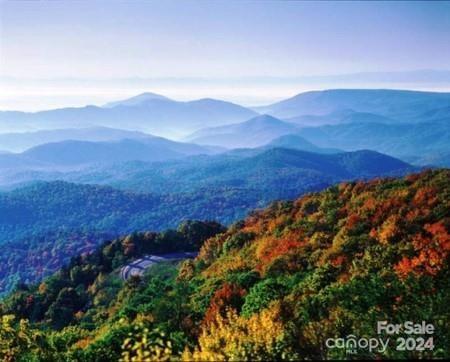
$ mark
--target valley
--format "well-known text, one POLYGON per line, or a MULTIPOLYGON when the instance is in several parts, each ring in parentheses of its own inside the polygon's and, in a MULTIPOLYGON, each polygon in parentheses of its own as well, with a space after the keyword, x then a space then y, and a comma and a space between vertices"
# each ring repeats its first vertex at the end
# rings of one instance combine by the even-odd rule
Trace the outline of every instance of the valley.
MULTIPOLYGON (((11 332, 0 341, 0 346, 30 340, 27 349, 22 347, 15 353, 82 360, 118 360, 124 355, 134 356, 147 350, 163 359, 195 360, 231 358, 237 354, 248 360, 255 352, 271 360, 289 355, 291 360, 303 357, 309 359, 343 359, 343 350, 323 350, 322 343, 336 332, 345 334, 348 327, 361 333, 372 328, 376 320, 393 320, 400 315, 407 319, 429 321, 435 328, 436 354, 448 354, 447 335, 449 285, 448 280, 449 236, 448 169, 412 174, 402 178, 341 183, 318 193, 312 193, 291 201, 275 202, 265 209, 256 211, 226 229, 215 223, 193 222, 184 223, 175 231, 135 233, 106 242, 92 253, 84 253, 72 259, 68 265, 39 283, 19 286, 0 303, 4 326, 11 332), (143 273, 123 281, 119 271, 141 261, 146 255, 199 250, 197 258, 179 264, 157 263, 143 273), (13 317, 28 320, 25 330, 16 330, 13 317), (234 343, 235 339, 246 340, 245 347, 234 343), (346 323, 335 325, 336 317, 346 323), (158 344, 152 345, 152 338, 158 338, 158 344), (318 338, 311 332, 321 330, 318 338)), ((413 358, 414 352, 389 349, 383 356, 395 359, 413 358)), ((379 352, 368 354, 362 350, 355 357, 376 358, 379 352)))
MULTIPOLYGON (((191 350, 185 347, 204 338, 221 338, 217 335, 198 335, 198 330, 212 323, 220 323, 226 305, 236 322, 256 334, 240 315, 257 323, 269 313, 281 313, 269 301, 294 309, 293 297, 315 304, 302 294, 311 279, 333 271, 335 280, 322 290, 333 290, 331 299, 351 287, 342 281, 351 276, 352 289, 367 281, 350 264, 362 258, 361 270, 372 268, 357 240, 364 242, 370 255, 381 255, 399 292, 405 289, 404 274, 433 275, 433 285, 441 285, 447 256, 447 198, 449 141, 450 137, 447 94, 394 91, 337 90, 303 94, 264 108, 251 109, 215 100, 179 102, 151 93, 100 106, 31 113, 0 113, 0 127, 13 122, 20 131, 0 134, 0 203, 0 296, 0 313, 28 319, 33 327, 28 332, 39 334, 37 324, 53 330, 52 338, 65 338, 73 327, 84 340, 74 336, 63 349, 55 345, 45 353, 83 360, 115 360, 128 347, 120 345, 121 336, 145 314, 157 315, 155 323, 169 334, 175 358, 202 359, 205 352, 201 344, 191 350), (420 249, 413 262, 406 259, 415 253, 409 242, 423 234, 439 243, 436 250, 420 249), (165 303, 179 314, 175 321, 161 311, 165 303), (403 243, 392 251, 383 250, 388 239, 403 243), (435 211, 411 211, 433 201, 435 211), (435 264, 414 267, 425 255, 435 264), (129 322, 124 330, 118 322, 120 316, 129 322), (192 333, 179 326, 185 323, 193 325, 192 333), (110 328, 112 335, 99 332, 99 328, 110 328), (189 306, 180 307, 180 299, 188 301, 189 306), (402 225, 402 217, 415 226, 402 225), (98 321, 101 315, 107 316, 104 323, 98 321), (156 293, 152 283, 162 288, 156 293)), ((323 357, 316 342, 307 340, 307 330, 297 330, 305 341, 298 345, 285 340, 285 350, 294 357, 304 352, 309 358, 323 357)), ((307 323, 328 323, 320 313, 306 306, 303 312, 315 317, 307 323)), ((375 273, 380 289, 386 286, 380 266, 375 273)), ((262 353, 269 358, 279 358, 272 344, 262 353)), ((354 310, 344 303, 340 307, 361 315, 357 302, 354 310)), ((272 328, 285 328, 285 322, 271 320, 272 328)), ((294 315, 297 325, 307 317, 294 315)), ((337 313, 326 303, 326 313, 337 313)), ((315 299, 325 292, 314 289, 315 299)), ((379 303, 375 296, 368 304, 379 303)), ((219 350, 214 356, 224 358, 219 350)))
POLYGON ((188 362, 450 360, 450 1, 264 1, 258 0, 0 1, 0 362, 188 362))

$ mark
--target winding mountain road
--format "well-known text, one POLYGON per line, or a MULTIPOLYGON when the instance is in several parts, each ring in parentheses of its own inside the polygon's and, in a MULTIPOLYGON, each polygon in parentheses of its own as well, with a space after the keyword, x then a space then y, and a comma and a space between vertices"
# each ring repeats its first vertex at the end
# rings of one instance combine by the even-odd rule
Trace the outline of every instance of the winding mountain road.
POLYGON ((177 261, 187 259, 191 259, 196 257, 198 253, 196 252, 181 252, 177 253, 172 253, 156 255, 147 255, 132 262, 122 267, 120 271, 120 275, 123 280, 127 280, 132 276, 142 276, 147 269, 153 265, 161 262, 172 261, 177 261))

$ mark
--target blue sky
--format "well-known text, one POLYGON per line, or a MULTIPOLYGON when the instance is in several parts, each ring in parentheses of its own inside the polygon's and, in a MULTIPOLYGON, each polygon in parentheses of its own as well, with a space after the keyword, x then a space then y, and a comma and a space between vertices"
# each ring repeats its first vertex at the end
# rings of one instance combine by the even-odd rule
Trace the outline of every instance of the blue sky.
MULTIPOLYGON (((10 108, 14 105, 30 108, 40 99, 42 106, 51 99, 57 104, 85 102, 88 96, 95 101, 123 96, 143 90, 165 91, 180 98, 195 98, 209 91, 214 95, 228 98, 237 92, 248 93, 250 98, 242 101, 256 103, 269 100, 271 94, 266 88, 273 85, 273 98, 280 98, 294 91, 308 88, 307 82, 288 81, 296 77, 301 77, 369 72, 401 72, 422 69, 450 70, 450 2, 355 2, 241 1, 0 1, 0 75, 3 85, 1 91, 10 95, 0 97, 0 108, 10 108), (284 80, 283 85, 273 83, 273 77, 284 80), (195 86, 198 77, 209 82, 195 86), (136 78, 144 81, 136 87, 136 78)), ((327 85, 317 83, 309 87, 320 88, 327 85)), ((420 83, 411 87, 420 88, 420 83)))

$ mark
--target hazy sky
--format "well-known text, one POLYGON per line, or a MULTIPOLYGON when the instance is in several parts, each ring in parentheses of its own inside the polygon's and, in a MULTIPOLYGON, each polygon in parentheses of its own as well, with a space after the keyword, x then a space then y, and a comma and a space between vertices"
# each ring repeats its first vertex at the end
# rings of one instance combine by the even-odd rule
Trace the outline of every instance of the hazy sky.
MULTIPOLYGON (((324 88, 326 82, 309 85, 307 81, 291 80, 295 77, 366 72, 393 72, 423 69, 450 70, 450 2, 355 2, 239 1, 8 1, 0 0, 0 108, 20 107, 26 109, 57 105, 101 102, 145 90, 161 92, 184 99, 207 95, 251 103, 258 103, 282 97, 309 88, 324 88)), ((421 88, 421 84, 415 84, 412 88, 421 88)))

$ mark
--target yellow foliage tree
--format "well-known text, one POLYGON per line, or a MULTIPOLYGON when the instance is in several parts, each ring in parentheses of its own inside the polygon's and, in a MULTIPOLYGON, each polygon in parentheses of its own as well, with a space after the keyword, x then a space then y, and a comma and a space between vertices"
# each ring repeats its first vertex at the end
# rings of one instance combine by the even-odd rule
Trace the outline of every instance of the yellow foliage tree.
POLYGON ((164 333, 157 330, 151 330, 149 326, 141 316, 137 316, 137 323, 134 328, 134 330, 125 340, 122 345, 122 362, 151 362, 155 361, 162 362, 178 359, 176 355, 173 353, 171 340, 166 339, 164 333))
POLYGON ((192 352, 186 348, 182 356, 182 360, 197 361, 238 361, 247 360, 258 361, 288 359, 295 359, 295 354, 287 345, 286 340, 288 336, 285 330, 280 314, 280 303, 274 303, 268 308, 249 318, 245 318, 238 315, 234 309, 229 309, 225 317, 217 314, 215 322, 210 324, 207 329, 205 328, 199 338, 198 345, 192 352))
POLYGON ((2 315, 0 321, 0 359, 3 361, 16 361, 19 356, 23 356, 31 352, 36 352, 43 353, 44 341, 41 333, 31 328, 27 320, 21 319, 16 326, 14 322, 15 318, 13 315, 2 315))

